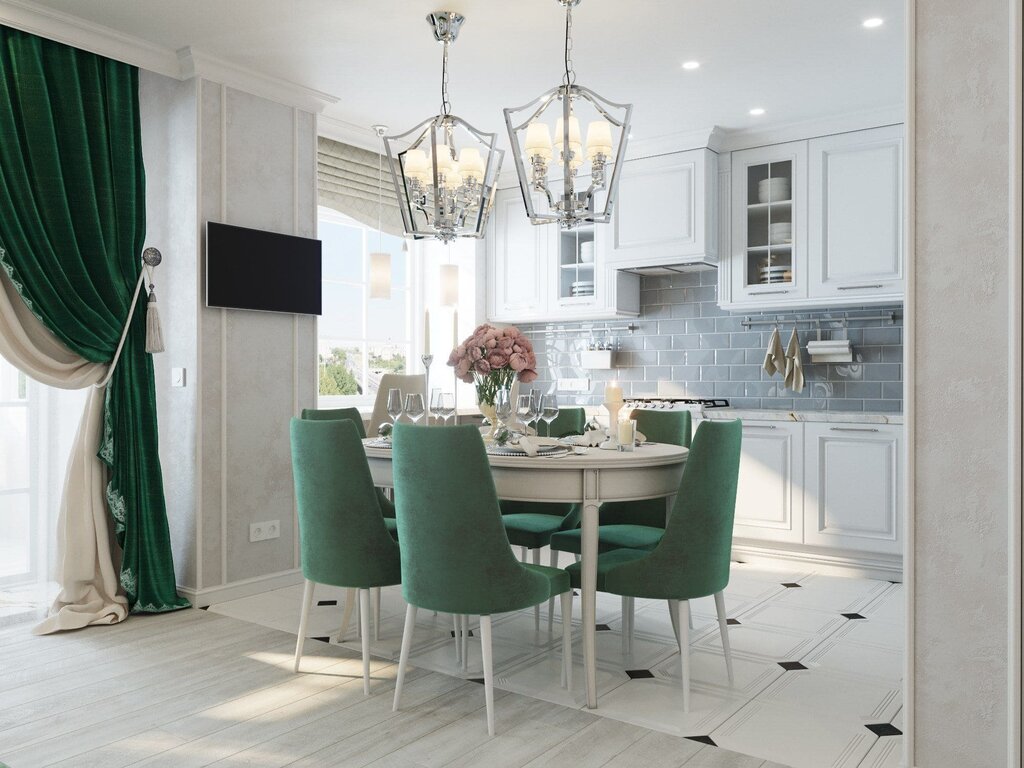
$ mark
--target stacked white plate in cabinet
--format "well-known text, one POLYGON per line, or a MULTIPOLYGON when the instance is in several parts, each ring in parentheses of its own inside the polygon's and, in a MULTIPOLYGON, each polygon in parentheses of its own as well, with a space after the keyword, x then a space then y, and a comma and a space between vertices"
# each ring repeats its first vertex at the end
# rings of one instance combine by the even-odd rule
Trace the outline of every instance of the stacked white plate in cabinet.
POLYGON ((788 244, 792 243, 792 222, 772 222, 769 226, 769 238, 771 244, 788 244))
POLYGON ((575 281, 571 284, 570 289, 571 296, 592 296, 594 293, 594 280, 581 280, 579 281, 575 281))
POLYGON ((595 244, 593 241, 585 241, 580 243, 579 260, 581 263, 588 264, 594 262, 595 244))
POLYGON ((762 266, 759 270, 759 282, 762 284, 772 284, 792 281, 792 268, 788 265, 773 265, 771 266, 762 266))
POLYGON ((758 184, 758 196, 759 202, 763 203, 785 201, 790 200, 790 180, 786 177, 772 177, 762 180, 758 184))

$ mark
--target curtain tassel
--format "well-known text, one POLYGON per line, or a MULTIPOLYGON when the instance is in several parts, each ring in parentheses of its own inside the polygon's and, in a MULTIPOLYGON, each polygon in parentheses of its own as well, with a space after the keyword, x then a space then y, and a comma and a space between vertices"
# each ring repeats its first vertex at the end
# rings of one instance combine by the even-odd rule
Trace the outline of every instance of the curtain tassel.
POLYGON ((160 319, 154 287, 151 285, 147 304, 146 321, 146 342, 145 351, 148 353, 155 353, 162 352, 165 350, 160 319))

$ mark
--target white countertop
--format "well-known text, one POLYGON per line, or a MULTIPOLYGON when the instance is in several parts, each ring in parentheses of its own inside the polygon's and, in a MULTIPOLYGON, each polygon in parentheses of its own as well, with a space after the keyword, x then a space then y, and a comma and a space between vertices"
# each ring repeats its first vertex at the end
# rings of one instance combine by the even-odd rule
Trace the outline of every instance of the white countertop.
POLYGON ((846 411, 795 411, 780 409, 746 409, 730 408, 703 408, 702 418, 724 420, 737 418, 754 421, 771 421, 884 424, 904 424, 904 417, 902 413, 889 413, 846 411))

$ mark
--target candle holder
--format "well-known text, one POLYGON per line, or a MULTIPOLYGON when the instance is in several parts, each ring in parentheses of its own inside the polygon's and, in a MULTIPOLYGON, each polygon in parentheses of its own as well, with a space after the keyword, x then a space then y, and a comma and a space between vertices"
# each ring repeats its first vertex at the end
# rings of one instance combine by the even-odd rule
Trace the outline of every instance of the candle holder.
POLYGON ((608 412, 609 418, 608 439, 598 447, 602 449, 609 450, 618 450, 619 445, 617 431, 618 415, 624 404, 622 400, 611 402, 605 402, 603 405, 608 412))
POLYGON ((421 361, 424 367, 425 373, 425 382, 424 403, 427 415, 427 420, 426 422, 429 426, 430 410, 430 390, 429 386, 430 368, 434 359, 432 355, 421 355, 421 361))

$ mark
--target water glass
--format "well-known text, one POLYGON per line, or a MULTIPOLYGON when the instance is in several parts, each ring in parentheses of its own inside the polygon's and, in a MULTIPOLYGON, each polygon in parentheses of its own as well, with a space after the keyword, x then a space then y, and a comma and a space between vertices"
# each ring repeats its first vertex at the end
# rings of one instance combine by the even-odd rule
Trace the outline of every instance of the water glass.
POLYGON ((411 393, 406 395, 405 402, 405 413, 414 423, 418 423, 419 419, 423 417, 425 410, 424 408, 423 395, 419 393, 411 393))
POLYGON ((506 389, 497 390, 495 401, 495 410, 497 419, 503 423, 507 422, 513 414, 513 406, 510 397, 510 392, 506 389))
POLYGON ((618 451, 633 452, 635 448, 636 427, 637 423, 635 419, 628 419, 618 423, 618 451))
POLYGON ((546 433, 550 438, 551 432, 551 423, 556 420, 559 414, 559 405, 556 393, 549 393, 541 396, 540 407, 540 417, 547 425, 546 433))
POLYGON ((536 413, 533 398, 531 394, 518 395, 516 409, 516 414, 519 420, 523 425, 527 425, 536 418, 536 413))
POLYGON ((441 393, 439 400, 440 413, 446 424, 447 424, 449 418, 455 415, 455 398, 453 393, 446 393, 441 393))
POLYGON ((432 388, 430 396, 429 411, 435 422, 435 423, 442 417, 441 398, 442 391, 441 388, 432 388))
POLYGON ((388 392, 386 410, 388 414, 393 420, 393 424, 397 423, 398 418, 403 414, 403 402, 401 389, 391 388, 388 392))

